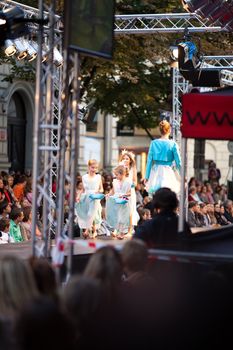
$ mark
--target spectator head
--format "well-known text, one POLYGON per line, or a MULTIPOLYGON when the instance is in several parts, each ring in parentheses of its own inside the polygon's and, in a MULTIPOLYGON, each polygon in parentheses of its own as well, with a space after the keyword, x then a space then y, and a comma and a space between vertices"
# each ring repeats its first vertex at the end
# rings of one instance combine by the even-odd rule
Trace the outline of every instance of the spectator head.
POLYGON ((23 211, 21 208, 15 207, 11 210, 10 216, 9 214, 9 218, 15 222, 19 223, 20 222, 22 221, 24 216, 23 211))
POLYGON ((1 216, 4 212, 5 213, 9 214, 11 211, 11 206, 7 200, 2 200, 4 201, 0 202, 0 214, 1 216))
POLYGON ((14 316, 16 312, 17 312, 23 308, 25 304, 34 298, 37 297, 38 293, 33 275, 31 270, 27 262, 15 256, 5 256, 0 259, 0 314, 9 317, 14 316))
POLYGON ((160 188, 160 189, 156 191, 153 197, 153 205, 156 211, 174 211, 177 209, 178 205, 178 200, 175 192, 171 191, 169 188, 163 187, 165 188, 160 188))
POLYGON ((100 247, 94 254, 92 254, 88 262, 84 271, 84 276, 89 276, 87 277, 95 278, 100 281, 102 286, 103 286, 106 293, 106 298, 111 300, 114 296, 117 291, 120 284, 123 271, 121 257, 118 251, 114 247, 110 246, 100 247))
POLYGON ((101 306, 102 300, 102 289, 100 281, 86 276, 77 276, 72 277, 64 289, 63 298, 66 310, 67 310, 73 323, 77 333, 85 334, 95 327, 95 321, 101 306))
POLYGON ((190 201, 188 204, 188 209, 195 211, 194 210, 196 209, 197 203, 196 201, 190 201))
POLYGON ((9 232, 10 224, 10 220, 6 218, 1 218, 0 221, 0 231, 3 232, 9 232))
POLYGON ((49 298, 41 297, 28 303, 16 318, 15 327, 15 331, 16 341, 19 347, 19 350, 35 350, 68 349, 73 349, 74 335, 74 330, 70 321, 63 311, 59 308, 58 304, 49 298), (54 334, 58 336, 50 336, 54 334))
POLYGON ((148 254, 147 249, 145 243, 141 240, 137 239, 133 239, 126 242, 121 252, 122 259, 124 271, 127 273, 125 274, 133 273, 139 271, 143 271, 146 269, 148 254))
POLYGON ((56 300, 57 298, 57 284, 56 279, 55 272, 50 263, 46 258, 42 258, 32 257, 29 260, 29 265, 31 266, 35 280, 38 289, 41 294, 46 296, 51 297, 56 300))

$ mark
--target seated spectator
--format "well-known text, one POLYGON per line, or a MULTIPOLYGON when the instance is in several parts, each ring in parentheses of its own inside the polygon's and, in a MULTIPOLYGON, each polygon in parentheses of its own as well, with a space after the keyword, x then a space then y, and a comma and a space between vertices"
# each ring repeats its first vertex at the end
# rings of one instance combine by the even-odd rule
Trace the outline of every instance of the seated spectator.
POLYGON ((43 295, 53 299, 54 301, 58 302, 58 289, 55 272, 50 262, 45 258, 30 257, 29 262, 29 266, 31 267, 37 287, 37 288, 41 295, 43 295))
POLYGON ((10 241, 9 228, 10 230, 10 220, 6 218, 1 218, 0 221, 0 244, 2 244, 9 243, 10 241))
POLYGON ((14 207, 11 212, 9 217, 10 219, 10 235, 13 240, 15 243, 20 242, 21 242, 25 239, 26 241, 27 239, 26 235, 23 239, 23 237, 21 232, 20 223, 22 222, 24 215, 23 217, 23 212, 21 208, 14 207))
POLYGON ((139 216, 140 218, 138 222, 138 226, 142 224, 145 221, 151 219, 151 211, 149 209, 145 208, 139 208, 138 210, 139 216))
POLYGON ((208 203, 209 198, 208 197, 206 191, 207 193, 207 189, 205 185, 203 185, 202 184, 201 189, 199 196, 202 202, 204 203, 208 203))
POLYGON ((27 180, 25 176, 23 175, 21 175, 18 180, 18 182, 14 185, 13 189, 14 195, 16 199, 20 204, 24 196, 24 189, 26 185, 26 180, 27 180))
POLYGON ((200 203, 200 212, 198 212, 198 216, 199 220, 202 225, 202 227, 207 227, 211 225, 211 221, 209 216, 207 212, 207 204, 205 203, 200 203))
POLYGON ((210 221, 212 226, 214 226, 218 225, 217 220, 215 216, 215 212, 214 205, 215 204, 209 203, 207 205, 207 214, 209 215, 210 221))
POLYGON ((191 186, 189 189, 188 200, 189 202, 194 201, 196 201, 198 203, 202 202, 201 199, 197 193, 197 189, 196 186, 191 186))
POLYGON ((65 287, 62 295, 65 307, 75 330, 75 343, 76 349, 89 349, 89 346, 98 344, 98 348, 103 340, 101 329, 101 319, 100 317, 104 301, 103 298, 103 290, 100 281, 86 276, 73 276, 65 287), (90 335, 90 329, 91 331, 91 338, 90 335))
POLYGON ((39 295, 32 272, 26 261, 22 260, 15 256, 5 256, 0 259, 0 317, 2 318, 11 319, 15 317, 17 312, 23 309, 27 302, 35 298, 39 295))
POLYGON ((225 210, 224 211, 224 215, 229 222, 233 223, 233 216, 232 212, 233 208, 233 204, 232 200, 226 200, 228 201, 224 202, 224 206, 225 210))
POLYGON ((74 345, 74 336, 75 332, 69 319, 65 313, 54 300, 43 296, 29 302, 19 313, 15 323, 15 332, 18 350, 49 350, 54 349, 61 350, 59 349, 75 350, 74 345))
POLYGON ((202 224, 199 218, 198 217, 198 213, 200 206, 196 201, 190 201, 188 205, 188 223, 190 227, 202 227, 202 224))
POLYGON ((7 200, 3 200, 5 201, 0 202, 0 218, 9 218, 9 215, 11 211, 11 206, 7 200))
MULTIPOLYGON (((32 229, 31 231, 32 225, 32 207, 30 206, 25 206, 27 207, 23 207, 22 212, 23 210, 23 218, 20 224, 21 233, 25 241, 26 240, 30 240, 32 236, 32 229)), ((36 226, 36 238, 41 238, 41 233, 37 225, 36 226)))
POLYGON ((148 261, 148 253, 146 245, 142 240, 136 239, 132 239, 134 240, 127 241, 123 247, 121 253, 123 265, 123 269, 125 274, 125 280, 129 285, 145 287, 146 282, 152 283, 152 279, 149 275, 146 270, 148 261))
POLYGON ((206 185, 206 194, 208 203, 213 204, 214 204, 213 191, 211 184, 207 182, 206 185))
MULTIPOLYGON (((178 216, 176 211, 178 206, 178 200, 176 194, 168 188, 161 188, 155 192, 152 203, 155 213, 154 217, 150 220, 145 221, 142 225, 138 226, 135 233, 133 237, 141 239, 146 243, 147 247, 155 247, 159 245, 170 244, 174 243, 178 241, 178 216)), ((184 221, 184 235, 186 236, 192 234, 188 224, 184 221)))
MULTIPOLYGON (((215 203, 214 208, 214 214, 216 218, 217 222, 217 224, 221 225, 222 226, 228 225, 229 223, 225 217, 223 213, 224 213, 224 210, 222 214, 221 209, 221 205, 219 203, 215 203)), ((224 208, 223 204, 222 207, 224 208)))

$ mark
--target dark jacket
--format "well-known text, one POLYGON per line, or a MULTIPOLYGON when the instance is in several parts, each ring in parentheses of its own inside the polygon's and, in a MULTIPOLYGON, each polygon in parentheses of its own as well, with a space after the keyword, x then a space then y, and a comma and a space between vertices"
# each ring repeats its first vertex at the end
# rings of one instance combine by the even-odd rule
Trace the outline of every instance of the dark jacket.
POLYGON ((137 227, 133 238, 141 239, 146 243, 149 248, 152 248, 171 245, 178 243, 182 238, 187 237, 192 234, 189 226, 186 221, 184 224, 184 233, 178 233, 178 218, 177 214, 171 211, 164 211, 158 214, 157 214, 150 220, 145 221, 142 225, 137 227))

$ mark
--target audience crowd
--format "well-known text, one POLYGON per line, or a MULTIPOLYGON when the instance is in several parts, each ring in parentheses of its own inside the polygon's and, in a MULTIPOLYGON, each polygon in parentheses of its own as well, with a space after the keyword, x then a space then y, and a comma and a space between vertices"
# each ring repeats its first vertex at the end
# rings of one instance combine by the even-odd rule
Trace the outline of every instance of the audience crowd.
MULTIPOLYGON (((139 177, 136 192, 137 209, 140 218, 131 239, 127 240, 120 251, 110 244, 97 249, 88 259, 82 271, 78 273, 74 271, 69 280, 59 284, 57 277, 60 272, 48 259, 32 257, 24 260, 16 256, 4 255, 0 258, 0 350, 16 350, 87 349, 91 347, 106 349, 139 349, 153 347, 160 349, 174 348, 181 349, 206 347, 212 350, 231 340, 232 316, 233 269, 231 264, 184 264, 175 262, 159 261, 151 256, 149 248, 157 247, 161 244, 173 245, 178 239, 178 199, 175 193, 167 188, 160 188, 151 199, 146 191, 143 182, 139 177)), ((0 181, 0 221, 1 243, 20 242, 31 239, 31 224, 30 219, 32 198, 31 177, 25 175, 17 176, 2 174, 0 181)), ((192 233, 190 227, 215 227, 233 223, 232 201, 228 197, 226 187, 219 184, 220 173, 203 183, 194 178, 190 179, 187 189, 188 216, 184 223, 184 236, 189 237, 192 233)), ((109 192, 112 186, 112 174, 102 172, 104 194, 109 192)), ((103 199, 103 224, 99 234, 108 234, 111 229, 106 223, 104 214, 105 204, 103 199)), ((41 218, 38 212, 37 239, 40 239, 41 218)), ((80 189, 80 175, 77 174, 77 194, 80 189)), ((69 185, 65 198, 69 197, 69 185)))

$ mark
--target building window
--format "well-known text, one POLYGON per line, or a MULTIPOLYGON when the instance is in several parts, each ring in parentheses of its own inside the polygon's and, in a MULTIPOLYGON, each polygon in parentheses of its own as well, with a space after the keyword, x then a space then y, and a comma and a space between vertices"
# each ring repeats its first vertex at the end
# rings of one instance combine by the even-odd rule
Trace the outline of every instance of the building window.
POLYGON ((86 126, 86 131, 89 132, 97 132, 98 122, 98 113, 96 109, 95 108, 91 108, 89 111, 87 116, 85 116, 86 126))

